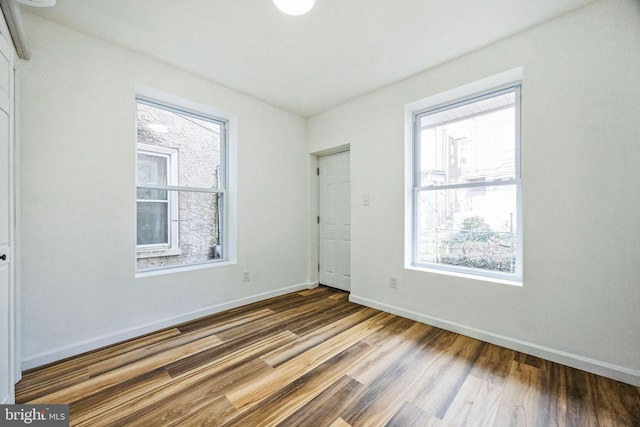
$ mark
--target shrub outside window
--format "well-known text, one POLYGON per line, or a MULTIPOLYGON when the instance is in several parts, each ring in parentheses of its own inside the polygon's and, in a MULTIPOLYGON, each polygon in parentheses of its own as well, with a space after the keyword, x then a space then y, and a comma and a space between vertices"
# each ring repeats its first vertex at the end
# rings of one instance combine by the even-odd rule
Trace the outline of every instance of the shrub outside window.
POLYGON ((137 141, 136 172, 137 214, 136 251, 137 271, 144 271, 220 261, 224 259, 226 176, 226 121, 177 109, 139 98, 137 102, 137 141))
POLYGON ((522 274, 520 133, 520 85, 514 85, 476 95, 415 113, 414 117, 413 262, 415 266, 510 280, 521 280, 522 274))

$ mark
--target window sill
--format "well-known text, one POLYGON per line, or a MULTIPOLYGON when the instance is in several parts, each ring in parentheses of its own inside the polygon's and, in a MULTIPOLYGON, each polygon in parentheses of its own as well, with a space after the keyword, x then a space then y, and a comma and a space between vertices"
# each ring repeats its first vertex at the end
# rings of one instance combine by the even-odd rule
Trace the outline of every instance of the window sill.
POLYGON ((236 261, 214 260, 205 262, 178 266, 170 266, 141 270, 137 270, 135 277, 140 278, 156 276, 189 271, 233 265, 235 265, 236 261))
POLYGON ((178 248, 172 249, 164 249, 152 250, 138 251, 136 254, 136 258, 139 259, 151 258, 171 256, 178 256, 182 254, 182 250, 178 248))
POLYGON ((513 280, 499 278, 495 277, 471 274, 434 268, 422 267, 421 266, 409 265, 404 268, 408 270, 451 276, 455 277, 501 284, 522 287, 523 285, 522 280, 515 279, 513 280))

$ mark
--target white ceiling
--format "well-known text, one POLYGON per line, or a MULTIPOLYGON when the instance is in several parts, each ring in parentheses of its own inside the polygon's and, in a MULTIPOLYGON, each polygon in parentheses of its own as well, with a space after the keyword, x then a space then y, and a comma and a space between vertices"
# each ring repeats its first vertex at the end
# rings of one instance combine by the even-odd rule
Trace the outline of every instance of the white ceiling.
POLYGON ((36 8, 23 6, 23 10, 147 55, 305 117, 315 114, 583 6, 594 0, 317 0, 310 14, 294 17, 279 12, 270 0, 58 0, 55 8, 36 8))

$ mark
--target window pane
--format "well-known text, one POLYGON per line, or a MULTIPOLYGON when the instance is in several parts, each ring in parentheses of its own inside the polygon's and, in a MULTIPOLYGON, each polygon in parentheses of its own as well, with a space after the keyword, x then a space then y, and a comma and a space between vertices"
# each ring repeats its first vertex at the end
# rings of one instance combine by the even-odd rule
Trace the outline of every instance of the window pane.
MULTIPOLYGON (((168 157, 164 156, 158 156, 147 154, 137 153, 137 185, 143 186, 146 185, 168 185, 167 172, 168 174, 168 157)), ((167 195, 166 191, 161 190, 141 189, 137 189, 137 200, 167 200, 167 195)))
POLYGON ((160 201, 167 200, 167 193, 165 190, 147 189, 137 189, 137 200, 151 200, 160 201))
POLYGON ((516 185, 494 186, 440 190, 427 190, 419 192, 418 201, 418 262, 451 265, 511 273, 515 273, 516 263, 517 224, 516 185))
POLYGON ((445 110, 420 116, 420 186, 447 185, 490 181, 516 177, 515 92, 510 92, 445 110))
MULTIPOLYGON (((175 186, 203 188, 223 188, 220 163, 221 159, 221 133, 223 129, 221 123, 158 107, 139 102, 137 106, 137 127, 138 143, 152 145, 168 149, 177 150, 177 181, 170 184, 175 186)), ((139 186, 147 178, 138 176, 139 186)))
POLYGON ((147 184, 156 185, 167 185, 167 164, 168 158, 164 156, 159 156, 137 153, 137 181, 138 185, 143 185, 147 184))
POLYGON ((164 202, 137 202, 137 245, 145 245, 168 244, 169 240, 168 231, 168 203, 164 202))
POLYGON ((137 259, 137 269, 144 269, 180 265, 214 260, 223 258, 221 243, 221 218, 223 195, 218 193, 208 193, 185 191, 177 191, 171 190, 171 199, 177 199, 177 218, 171 220, 175 225, 175 231, 177 242, 177 248, 170 254, 161 254, 151 257, 141 257, 137 259))

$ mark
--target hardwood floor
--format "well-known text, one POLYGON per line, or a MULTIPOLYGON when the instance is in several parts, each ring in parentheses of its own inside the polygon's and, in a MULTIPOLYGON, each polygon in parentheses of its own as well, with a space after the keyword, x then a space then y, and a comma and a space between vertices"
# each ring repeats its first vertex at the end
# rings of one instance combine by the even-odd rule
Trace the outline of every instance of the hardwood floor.
POLYGON ((16 388, 18 403, 70 403, 71 426, 171 426, 175 425, 254 426, 536 426, 640 426, 640 388, 607 379, 349 302, 347 293, 321 287, 241 307, 27 372, 16 388))

